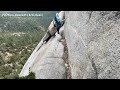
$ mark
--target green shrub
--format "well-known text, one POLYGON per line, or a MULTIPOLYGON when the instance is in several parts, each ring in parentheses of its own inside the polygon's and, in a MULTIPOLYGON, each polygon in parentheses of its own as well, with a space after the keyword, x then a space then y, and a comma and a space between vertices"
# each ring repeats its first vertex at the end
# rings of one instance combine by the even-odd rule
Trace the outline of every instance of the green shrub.
POLYGON ((30 73, 28 76, 22 77, 18 77, 18 76, 13 79, 35 79, 35 73, 31 72, 30 73))

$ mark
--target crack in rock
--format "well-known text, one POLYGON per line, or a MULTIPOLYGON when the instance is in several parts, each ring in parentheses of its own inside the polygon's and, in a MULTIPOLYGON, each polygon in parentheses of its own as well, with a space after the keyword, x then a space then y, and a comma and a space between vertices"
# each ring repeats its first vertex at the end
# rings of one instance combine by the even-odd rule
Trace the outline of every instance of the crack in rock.
POLYGON ((88 21, 87 20, 86 24, 89 23, 90 20, 92 15, 93 11, 90 11, 88 21))
POLYGON ((63 59, 65 63, 66 71, 66 79, 72 79, 70 66, 69 64, 68 57, 68 50, 65 38, 64 40, 61 40, 64 47, 64 50, 63 59))
POLYGON ((93 60, 91 60, 92 66, 95 72, 96 78, 97 80, 98 78, 98 72, 95 64, 93 60))

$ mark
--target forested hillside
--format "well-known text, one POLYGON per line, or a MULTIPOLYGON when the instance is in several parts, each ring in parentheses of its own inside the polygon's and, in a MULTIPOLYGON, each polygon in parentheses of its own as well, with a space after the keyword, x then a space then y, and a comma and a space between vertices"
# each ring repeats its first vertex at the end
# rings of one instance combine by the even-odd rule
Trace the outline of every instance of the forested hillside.
POLYGON ((30 55, 33 51, 36 46, 41 39, 45 33, 48 27, 56 12, 57 11, 8 11, 0 11, 0 78, 2 79, 6 78, 7 79, 11 79, 18 78, 18 75, 24 64, 27 60, 30 55), (16 17, 10 16, 12 17, 6 16, 1 16, 4 14, 37 14, 35 13, 39 14, 43 14, 43 16, 37 17, 32 16, 28 17, 16 17))
POLYGON ((1 11, 0 14, 0 31, 4 32, 8 31, 13 32, 19 32, 17 31, 22 32, 35 31, 41 29, 43 29, 44 27, 45 31, 53 18, 56 12, 57 11, 1 11), (30 15, 35 14, 39 14, 43 16, 37 16, 39 17, 35 16, 18 16, 20 17, 16 16, 10 16, 12 17, 8 16, 1 16, 5 14, 15 14, 13 15, 17 14, 21 15, 22 14, 32 14, 30 15))

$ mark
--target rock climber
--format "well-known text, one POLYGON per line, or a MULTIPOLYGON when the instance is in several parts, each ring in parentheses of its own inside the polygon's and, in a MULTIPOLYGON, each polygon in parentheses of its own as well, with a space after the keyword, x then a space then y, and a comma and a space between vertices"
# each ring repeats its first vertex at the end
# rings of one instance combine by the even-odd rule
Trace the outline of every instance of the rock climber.
POLYGON ((42 40, 43 41, 39 48, 38 47, 37 51, 41 48, 43 44, 48 42, 49 39, 53 36, 55 36, 55 34, 57 31, 59 35, 59 32, 60 28, 64 25, 65 21, 65 13, 66 12, 62 11, 58 13, 56 13, 55 17, 54 17, 52 22, 50 24, 48 28, 47 32, 44 36, 42 40))
POLYGON ((57 12, 54 18, 53 19, 53 20, 49 26, 47 32, 43 38, 43 42, 45 42, 46 40, 46 42, 53 36, 55 36, 56 31, 59 35, 59 32, 60 28, 64 25, 65 21, 65 13, 66 12, 62 11, 58 13, 57 12))

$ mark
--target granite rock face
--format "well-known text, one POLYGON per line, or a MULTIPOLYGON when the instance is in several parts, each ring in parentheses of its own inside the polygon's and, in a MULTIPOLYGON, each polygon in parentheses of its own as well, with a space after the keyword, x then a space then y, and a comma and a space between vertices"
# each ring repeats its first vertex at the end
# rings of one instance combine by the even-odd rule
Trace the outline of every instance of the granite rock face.
POLYGON ((63 59, 64 49, 64 47, 61 41, 59 41, 63 38, 61 37, 65 34, 63 34, 63 30, 61 28, 60 34, 57 34, 56 32, 56 36, 54 36, 46 43, 42 45, 42 39, 31 55, 25 64, 20 74, 20 77, 29 75, 29 72, 34 72, 36 77, 36 79, 65 79, 66 77, 66 72, 65 63, 63 59), (41 46, 41 47, 39 50, 38 48, 41 46))
POLYGON ((69 71, 70 76, 73 79, 120 79, 120 12, 118 11, 66 11, 65 14, 66 19, 65 23, 64 28, 62 26, 61 30, 60 35, 56 33, 56 36, 52 38, 37 51, 37 50, 42 43, 42 39, 41 41, 33 52, 24 66, 20 74, 20 76, 24 76, 28 75, 30 71, 35 72, 36 78, 39 79, 66 79, 68 73, 65 73, 69 71), (66 43, 68 51, 67 55, 68 59, 68 61, 64 61, 63 59, 64 53, 64 46, 60 40, 65 38, 66 43), (69 67, 68 71, 66 71, 66 63, 64 62, 67 62, 69 67))
POLYGON ((36 78, 39 79, 64 79, 66 77, 65 73, 66 73, 65 71, 64 60, 62 59, 64 50, 64 47, 60 41, 59 43, 59 38, 60 40, 61 36, 57 34, 55 38, 54 37, 52 41, 52 39, 48 42, 46 42, 48 43, 44 45, 46 46, 41 47, 41 48, 38 53, 39 53, 32 66, 31 67, 31 71, 36 73, 36 78))
POLYGON ((99 79, 119 79, 120 77, 120 19, 119 21, 120 16, 120 12, 118 11, 68 11, 64 14, 66 14, 65 33, 65 38, 67 43, 68 49, 69 61, 71 68, 71 72, 73 80, 74 79, 86 79, 90 78, 99 79))

